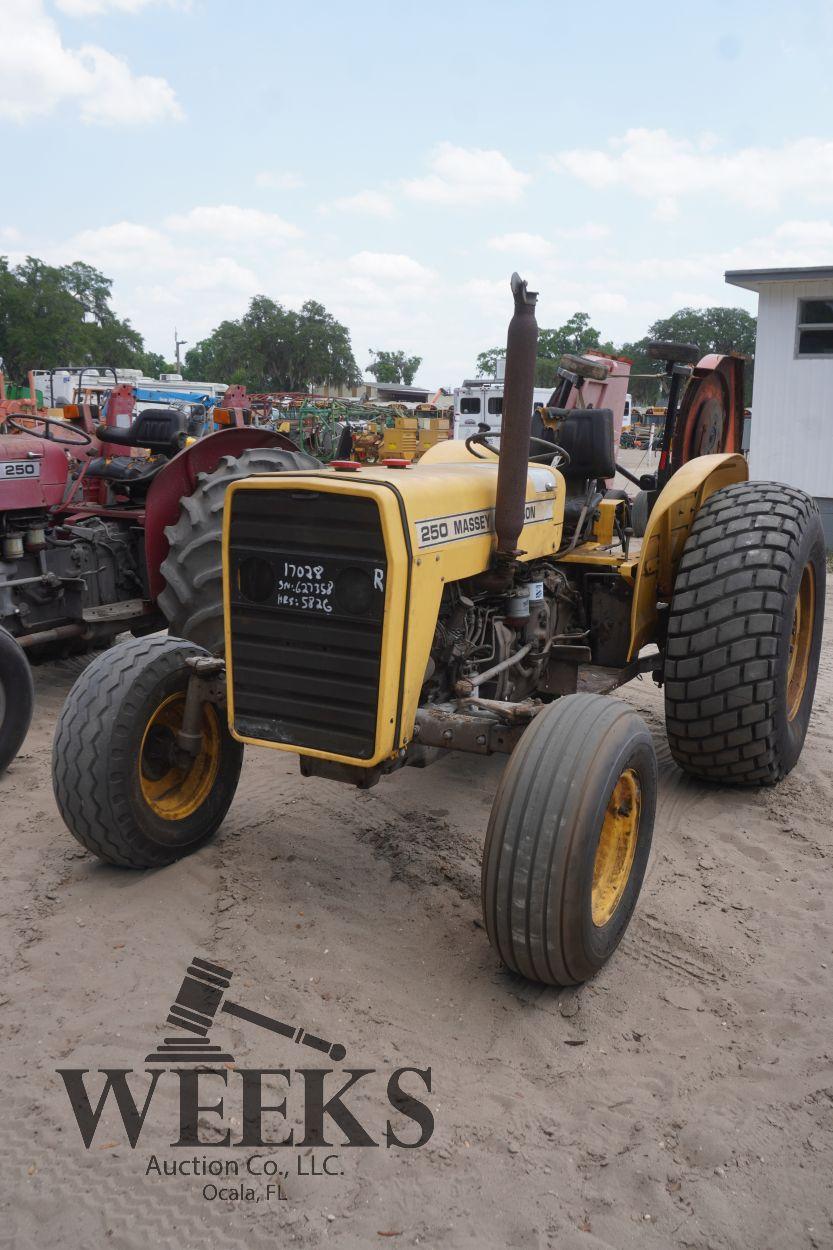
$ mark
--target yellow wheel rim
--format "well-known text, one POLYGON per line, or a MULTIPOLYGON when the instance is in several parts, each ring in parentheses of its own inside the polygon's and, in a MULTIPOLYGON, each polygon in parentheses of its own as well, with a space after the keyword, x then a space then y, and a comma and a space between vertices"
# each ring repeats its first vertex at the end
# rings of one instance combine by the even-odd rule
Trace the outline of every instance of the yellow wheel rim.
POLYGON ((790 637, 787 677, 787 719, 793 721, 801 705, 807 681, 815 615, 815 579, 813 565, 807 564, 804 568, 795 605, 790 637))
POLYGON ((603 927, 611 919, 625 891, 635 857, 641 809, 641 786, 636 772, 629 768, 622 772, 611 794, 601 831, 594 864, 592 891, 592 921, 598 927, 603 927))
POLYGON ((167 697, 158 707, 146 726, 139 754, 138 769, 142 796, 155 815, 167 821, 181 821, 196 812, 209 796, 217 778, 220 761, 220 725, 215 709, 211 704, 203 704, 201 720, 202 743, 199 753, 194 759, 177 748, 176 736, 181 728, 185 707, 185 692, 179 692, 167 697))

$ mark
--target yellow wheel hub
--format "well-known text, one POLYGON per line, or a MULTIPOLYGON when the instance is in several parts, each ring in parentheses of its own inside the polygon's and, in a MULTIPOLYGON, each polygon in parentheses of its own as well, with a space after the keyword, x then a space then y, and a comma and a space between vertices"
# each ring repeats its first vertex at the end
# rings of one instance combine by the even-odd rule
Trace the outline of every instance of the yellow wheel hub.
POLYGON ((803 698, 807 680, 815 614, 815 579, 813 565, 807 564, 804 568, 795 605, 790 637, 787 678, 787 715, 790 722, 797 715, 803 698))
POLYGON ((182 821, 198 810, 208 797, 216 781, 220 762, 220 724, 214 707, 207 703, 203 705, 201 717, 201 747, 197 757, 190 757, 178 748, 176 736, 181 728, 185 709, 185 692, 172 694, 160 704, 147 724, 139 753, 138 770, 142 796, 155 815, 167 821, 182 821))
POLYGON ((612 917, 624 893, 632 869, 637 842, 641 808, 641 788, 636 772, 629 768, 622 772, 611 794, 601 831, 594 864, 592 891, 592 921, 598 927, 603 927, 612 917))

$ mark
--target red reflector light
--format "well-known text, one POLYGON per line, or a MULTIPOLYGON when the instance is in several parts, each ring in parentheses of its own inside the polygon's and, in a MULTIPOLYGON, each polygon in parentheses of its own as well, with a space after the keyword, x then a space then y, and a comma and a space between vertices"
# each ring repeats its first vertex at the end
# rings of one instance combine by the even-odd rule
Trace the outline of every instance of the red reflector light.
POLYGON ((334 460, 330 462, 330 467, 338 471, 352 472, 360 470, 360 462, 344 460, 334 460))
POLYGON ((381 461, 381 465, 384 467, 399 468, 407 468, 410 462, 401 458, 386 458, 381 461))

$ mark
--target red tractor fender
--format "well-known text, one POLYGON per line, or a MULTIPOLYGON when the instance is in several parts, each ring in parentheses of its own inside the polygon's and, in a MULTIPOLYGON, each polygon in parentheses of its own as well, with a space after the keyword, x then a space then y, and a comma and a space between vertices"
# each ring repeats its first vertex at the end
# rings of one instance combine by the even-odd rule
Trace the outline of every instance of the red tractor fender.
POLYGON ((175 523, 179 517, 181 500, 194 492, 199 474, 213 472, 224 455, 237 456, 252 447, 270 447, 298 451, 297 446, 284 434, 243 426, 228 428, 203 437, 174 456, 155 477, 148 491, 145 507, 145 550, 150 594, 154 602, 165 585, 159 569, 168 552, 168 542, 164 533, 166 527, 175 523))

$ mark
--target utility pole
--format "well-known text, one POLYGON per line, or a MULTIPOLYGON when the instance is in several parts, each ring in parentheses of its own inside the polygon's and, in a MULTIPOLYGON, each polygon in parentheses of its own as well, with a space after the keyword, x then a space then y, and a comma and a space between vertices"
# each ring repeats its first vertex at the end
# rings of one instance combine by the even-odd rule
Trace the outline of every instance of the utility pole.
POLYGON ((175 356, 177 372, 181 372, 180 348, 187 344, 187 340, 179 339, 178 334, 178 330, 175 326, 175 356))

